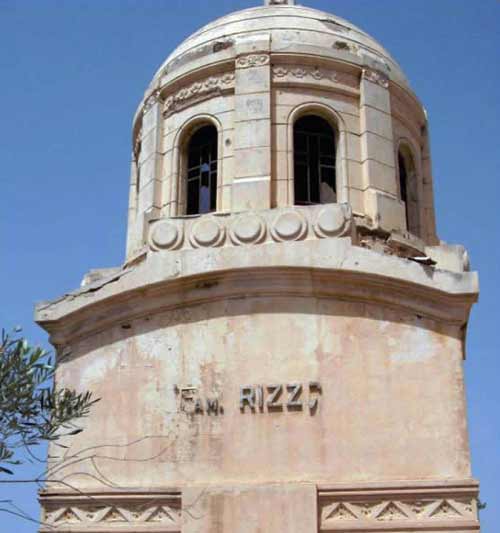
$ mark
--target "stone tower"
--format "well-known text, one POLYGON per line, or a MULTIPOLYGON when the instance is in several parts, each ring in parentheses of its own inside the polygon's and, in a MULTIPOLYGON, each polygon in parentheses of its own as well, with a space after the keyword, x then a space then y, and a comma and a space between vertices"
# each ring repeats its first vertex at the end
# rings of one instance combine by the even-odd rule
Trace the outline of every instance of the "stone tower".
POLYGON ((471 476, 462 364, 469 311, 478 294, 477 274, 470 271, 464 247, 442 243, 436 236, 428 124, 425 111, 395 60, 373 38, 343 19, 287 1, 269 0, 262 6, 230 14, 207 25, 183 42, 159 68, 135 114, 126 261, 121 268, 90 271, 78 291, 37 307, 36 319, 50 334, 53 345, 68 357, 58 370, 59 385, 92 390, 102 399, 83 422, 85 431, 70 440, 64 456, 49 461, 51 483, 41 494, 43 531, 84 532, 232 533, 405 532, 479 531, 476 500, 479 485, 471 476))

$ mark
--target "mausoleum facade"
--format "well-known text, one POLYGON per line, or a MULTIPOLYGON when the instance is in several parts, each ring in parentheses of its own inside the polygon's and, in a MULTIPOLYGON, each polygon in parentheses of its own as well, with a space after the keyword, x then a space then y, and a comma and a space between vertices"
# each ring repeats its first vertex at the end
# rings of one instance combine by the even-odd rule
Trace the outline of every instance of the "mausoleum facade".
POLYGON ((43 532, 305 533, 334 531, 479 532, 477 509, 478 485, 471 473, 463 373, 466 328, 471 307, 478 297, 478 279, 462 246, 443 243, 436 234, 428 119, 399 65, 378 42, 345 20, 286 0, 268 0, 266 5, 234 13, 212 22, 184 41, 158 69, 133 119, 132 150, 126 259, 122 267, 90 271, 78 291, 37 306, 36 319, 50 334, 52 343, 65 359, 58 372, 58 385, 93 391, 102 399, 83 422, 84 432, 68 440, 64 457, 48 460, 51 482, 41 494, 43 532))

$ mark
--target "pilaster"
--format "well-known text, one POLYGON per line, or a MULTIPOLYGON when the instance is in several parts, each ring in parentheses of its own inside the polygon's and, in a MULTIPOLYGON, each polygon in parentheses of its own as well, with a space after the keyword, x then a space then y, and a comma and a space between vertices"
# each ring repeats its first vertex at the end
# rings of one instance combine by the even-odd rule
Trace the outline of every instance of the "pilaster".
POLYGON ((235 82, 234 157, 235 161, 234 178, 232 189, 232 207, 233 211, 269 208, 271 203, 271 84, 270 39, 269 35, 254 36, 251 41, 239 44, 236 51, 235 82))
POLYGON ((147 100, 144 106, 142 126, 139 136, 140 140, 140 147, 137 160, 132 163, 134 167, 132 171, 131 182, 133 205, 129 205, 129 212, 133 211, 133 215, 129 219, 128 256, 131 252, 139 250, 145 242, 145 232, 148 221, 158 215, 161 205, 161 169, 163 156, 161 152, 162 134, 161 103, 156 94, 152 94, 147 100))
POLYGON ((360 95, 360 138, 365 211, 375 224, 385 230, 406 230, 405 208, 402 202, 397 198, 397 180, 389 89, 389 81, 385 74, 371 69, 364 69, 361 80, 360 95))

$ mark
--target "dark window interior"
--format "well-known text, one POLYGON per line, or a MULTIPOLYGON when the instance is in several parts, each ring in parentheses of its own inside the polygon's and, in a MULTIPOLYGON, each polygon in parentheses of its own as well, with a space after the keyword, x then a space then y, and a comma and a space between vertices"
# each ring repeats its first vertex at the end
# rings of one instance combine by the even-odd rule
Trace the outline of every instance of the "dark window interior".
POLYGON ((336 202, 336 162, 335 157, 336 151, 334 131, 327 121, 318 116, 308 115, 297 120, 294 127, 294 189, 296 205, 306 205, 336 202))
POLYGON ((190 215, 207 213, 216 209, 217 175, 217 129, 213 126, 208 125, 199 129, 194 133, 189 141, 187 152, 187 201, 186 214, 190 215))
POLYGON ((408 176, 407 165, 403 155, 400 151, 398 154, 399 182, 400 188, 400 196, 401 200, 405 203, 405 211, 407 227, 410 230, 409 210, 408 201, 408 176))

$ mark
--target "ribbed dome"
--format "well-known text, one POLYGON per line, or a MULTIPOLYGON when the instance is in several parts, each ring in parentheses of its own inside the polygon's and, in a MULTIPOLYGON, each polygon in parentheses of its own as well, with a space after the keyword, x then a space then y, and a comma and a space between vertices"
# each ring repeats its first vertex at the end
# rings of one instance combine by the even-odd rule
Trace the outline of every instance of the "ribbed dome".
POLYGON ((188 62, 197 61, 203 56, 205 64, 218 61, 216 42, 221 42, 221 48, 228 42, 237 42, 257 34, 267 33, 271 35, 271 51, 275 53, 301 53, 309 55, 337 59, 350 63, 369 66, 384 71, 392 80, 404 85, 408 83, 399 65, 381 45, 370 36, 349 22, 331 14, 307 7, 287 5, 285 6, 264 6, 238 11, 218 19, 206 25, 182 42, 161 66, 155 77, 166 74, 173 74, 176 69, 182 66, 189 70, 188 62))

